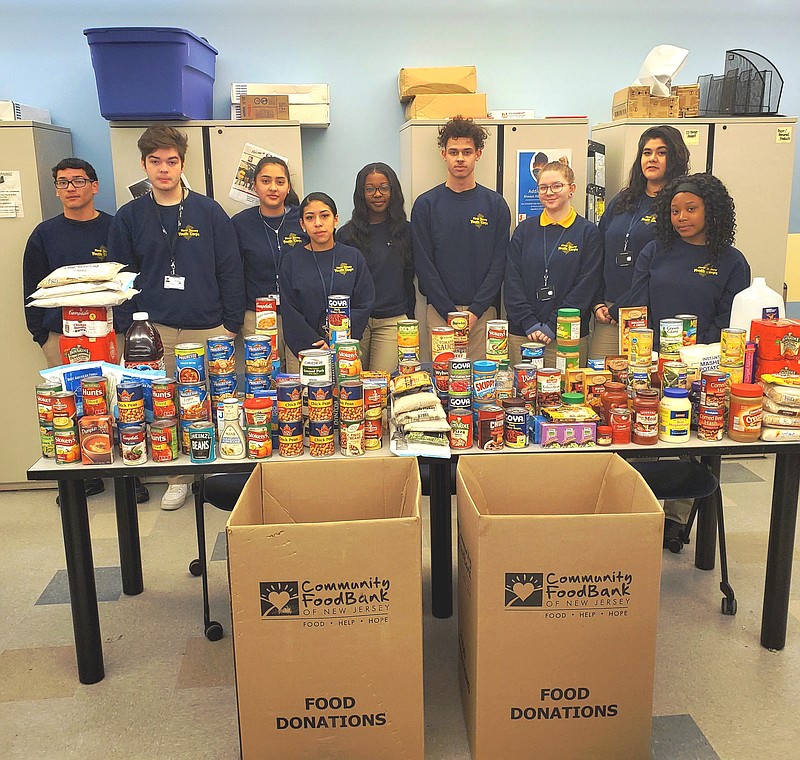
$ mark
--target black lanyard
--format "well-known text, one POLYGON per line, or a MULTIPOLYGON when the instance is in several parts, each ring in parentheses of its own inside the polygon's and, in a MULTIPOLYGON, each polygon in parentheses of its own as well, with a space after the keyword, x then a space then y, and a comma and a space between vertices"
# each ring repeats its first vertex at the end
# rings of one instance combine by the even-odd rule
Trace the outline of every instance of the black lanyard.
POLYGON ((273 228, 267 221, 261 212, 259 207, 258 212, 264 227, 264 231, 273 260, 275 272, 275 283, 276 293, 279 293, 279 260, 281 252, 280 231, 285 221, 287 214, 285 209, 277 229, 273 228), (271 239, 268 230, 275 234, 277 253, 273 247, 271 239))
POLYGON ((335 260, 335 245, 332 251, 331 271, 330 280, 330 289, 327 289, 324 279, 316 254, 312 249, 311 251, 320 279, 326 298, 333 294, 333 284, 335 260))
POLYGON ((628 251, 628 244, 632 229, 637 223, 641 221, 640 211, 642 206, 642 201, 640 200, 636 207, 629 225, 624 239, 623 252, 624 253, 628 251))
POLYGON ((182 227, 182 218, 184 205, 185 193, 183 186, 181 186, 181 200, 179 204, 176 233, 174 238, 170 236, 163 224, 159 210, 159 204, 155 200, 152 191, 150 195, 156 207, 156 211, 159 224, 170 251, 170 273, 173 277, 176 273, 176 250, 178 237, 182 227))
POLYGON ((562 231, 553 248, 548 251, 547 240, 547 232, 550 225, 546 225, 544 229, 544 286, 547 288, 549 276, 549 264, 553 254, 557 249, 567 229, 566 227, 562 227, 562 231))

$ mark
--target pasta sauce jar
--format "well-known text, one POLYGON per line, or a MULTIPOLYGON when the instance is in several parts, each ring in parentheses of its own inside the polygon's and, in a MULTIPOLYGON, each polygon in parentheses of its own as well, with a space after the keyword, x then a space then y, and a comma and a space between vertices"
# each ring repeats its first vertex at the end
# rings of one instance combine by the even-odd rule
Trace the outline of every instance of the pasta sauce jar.
POLYGON ((637 394, 633 401, 632 442, 639 445, 649 445, 656 444, 658 440, 659 410, 659 396, 658 391, 651 389, 641 389, 637 394))
POLYGON ((762 404, 763 390, 759 384, 736 383, 731 385, 731 390, 728 423, 728 437, 732 440, 740 442, 752 442, 758 440, 761 432, 762 422, 762 404))

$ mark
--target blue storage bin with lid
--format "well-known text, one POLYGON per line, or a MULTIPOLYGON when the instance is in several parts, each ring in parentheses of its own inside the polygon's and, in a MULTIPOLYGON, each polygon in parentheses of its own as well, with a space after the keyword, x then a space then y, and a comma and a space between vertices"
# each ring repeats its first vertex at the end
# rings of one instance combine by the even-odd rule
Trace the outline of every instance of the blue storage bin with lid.
POLYGON ((108 120, 142 120, 213 119, 213 88, 217 50, 206 41, 185 29, 160 27, 85 28, 95 72, 101 115, 108 120))

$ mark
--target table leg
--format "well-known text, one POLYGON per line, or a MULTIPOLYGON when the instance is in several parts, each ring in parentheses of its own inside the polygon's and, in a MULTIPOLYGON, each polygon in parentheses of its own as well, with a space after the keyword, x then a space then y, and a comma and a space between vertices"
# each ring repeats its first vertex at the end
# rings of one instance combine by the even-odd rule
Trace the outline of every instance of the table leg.
POLYGON ((138 517, 135 493, 135 476, 114 478, 115 502, 118 539, 123 593, 130 595, 136 595, 143 592, 143 579, 138 517))
POLYGON ((453 610, 452 571, 452 543, 451 478, 450 459, 430 459, 430 512, 432 615, 437 618, 448 618, 452 616, 453 610))
POLYGON ((83 480, 58 480, 59 498, 68 578, 79 679, 81 683, 90 684, 98 682, 104 678, 104 668, 92 550, 91 545, 88 514, 83 480))
POLYGON ((779 650, 785 647, 794 542, 800 482, 800 454, 793 450, 776 454, 766 572, 761 634, 761 645, 768 649, 779 650))
MULTIPOLYGON (((713 496, 704 498, 697 515, 697 521, 695 555, 695 565, 698 569, 707 570, 713 570, 715 566, 716 552, 716 538, 717 522, 716 503, 713 496)), ((700 462, 705 465, 718 480, 720 476, 721 462, 721 456, 702 456, 700 462)))

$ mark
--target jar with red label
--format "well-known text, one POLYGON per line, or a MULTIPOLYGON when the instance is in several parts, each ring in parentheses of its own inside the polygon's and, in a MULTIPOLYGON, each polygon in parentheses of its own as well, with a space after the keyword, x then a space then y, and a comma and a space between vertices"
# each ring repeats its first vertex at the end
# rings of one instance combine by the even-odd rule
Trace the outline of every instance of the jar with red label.
POLYGON ((631 411, 626 407, 612 407, 609 411, 609 423, 612 433, 612 443, 615 445, 631 444, 631 411))
POLYGON ((617 382, 606 382, 600 395, 603 415, 605 423, 610 425, 610 409, 616 407, 627 407, 628 399, 628 395, 624 384, 617 382))
POLYGON ((643 389, 638 391, 633 401, 632 438, 632 443, 640 445, 648 445, 657 444, 658 438, 659 412, 658 414, 659 396, 658 391, 653 389, 643 389))
POLYGON ((759 384, 737 383, 731 385, 730 403, 728 421, 728 435, 731 440, 742 442, 753 442, 759 439, 762 425, 762 417, 763 389, 759 384))

